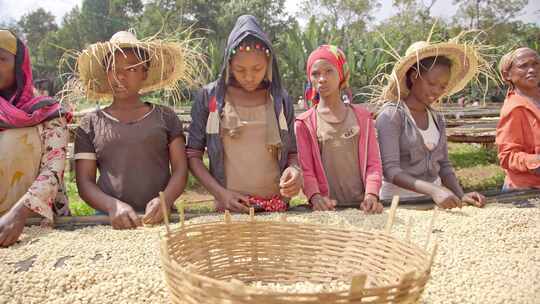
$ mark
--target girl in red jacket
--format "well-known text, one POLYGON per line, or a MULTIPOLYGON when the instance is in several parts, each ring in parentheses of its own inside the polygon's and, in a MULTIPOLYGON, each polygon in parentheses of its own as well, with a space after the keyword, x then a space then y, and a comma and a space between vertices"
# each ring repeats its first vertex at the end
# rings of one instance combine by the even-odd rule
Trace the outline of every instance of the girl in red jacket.
POLYGON ((299 160, 304 176, 304 192, 314 210, 334 210, 337 204, 356 204, 367 213, 380 213, 384 209, 378 198, 382 177, 382 170, 378 144, 371 114, 360 106, 350 104, 351 97, 348 81, 350 76, 344 53, 337 46, 323 45, 309 55, 307 66, 308 87, 305 96, 307 102, 312 102, 315 106, 298 117, 295 123, 299 160), (346 93, 344 103, 341 93, 346 93))

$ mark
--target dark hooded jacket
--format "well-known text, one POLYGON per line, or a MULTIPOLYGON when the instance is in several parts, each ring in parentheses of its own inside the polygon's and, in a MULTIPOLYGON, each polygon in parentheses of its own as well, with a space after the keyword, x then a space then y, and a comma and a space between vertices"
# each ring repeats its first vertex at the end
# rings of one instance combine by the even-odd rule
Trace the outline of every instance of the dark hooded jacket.
POLYGON ((274 101, 276 117, 279 125, 280 121, 279 116, 284 115, 287 127, 279 126, 282 145, 280 153, 279 162, 281 173, 286 168, 291 160, 296 158, 297 151, 294 130, 294 112, 293 105, 287 93, 282 86, 276 57, 269 39, 258 23, 255 17, 247 15, 239 17, 228 39, 223 59, 223 63, 219 78, 215 81, 204 86, 195 97, 191 112, 192 120, 189 130, 189 134, 187 142, 187 151, 188 157, 202 157, 206 147, 210 162, 210 173, 221 185, 225 187, 224 152, 222 140, 218 131, 207 124, 213 124, 221 118, 227 86, 225 78, 230 58, 231 50, 235 48, 248 36, 253 36, 262 41, 272 54, 272 78, 269 89, 274 101))

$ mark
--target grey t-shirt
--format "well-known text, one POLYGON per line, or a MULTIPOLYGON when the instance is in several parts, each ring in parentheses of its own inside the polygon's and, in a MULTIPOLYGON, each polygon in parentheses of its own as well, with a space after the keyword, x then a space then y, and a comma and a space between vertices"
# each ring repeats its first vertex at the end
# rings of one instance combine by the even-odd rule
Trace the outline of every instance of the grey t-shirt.
POLYGON ((164 190, 170 178, 169 143, 177 137, 183 136, 182 124, 172 109, 158 105, 152 105, 153 109, 140 120, 129 123, 123 123, 106 113, 100 110, 90 113, 83 117, 79 126, 76 131, 75 148, 75 159, 92 159, 92 154, 96 160, 99 173, 97 185, 103 192, 124 202, 133 207, 135 211, 144 212, 146 206, 149 201, 158 196, 159 192, 164 190))

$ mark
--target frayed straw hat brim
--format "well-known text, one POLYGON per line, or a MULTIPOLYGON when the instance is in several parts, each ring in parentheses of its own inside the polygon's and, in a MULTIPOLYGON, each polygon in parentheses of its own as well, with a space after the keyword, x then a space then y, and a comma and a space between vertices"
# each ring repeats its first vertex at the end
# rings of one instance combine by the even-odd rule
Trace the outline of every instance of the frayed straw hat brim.
POLYGON ((82 84, 86 89, 87 97, 91 99, 101 100, 102 99, 112 99, 112 92, 107 77, 107 70, 104 65, 105 57, 108 55, 124 48, 128 48, 141 49, 147 52, 149 59, 149 65, 147 77, 142 86, 141 93, 145 93, 162 89, 172 85, 181 78, 184 73, 184 64, 183 48, 178 44, 156 41, 152 42, 124 43, 118 43, 106 42, 93 44, 79 55, 77 62, 79 78, 82 84))
POLYGON ((447 58, 452 62, 450 74, 450 79, 446 90, 441 97, 450 96, 462 90, 477 74, 479 70, 479 59, 476 50, 468 45, 449 42, 443 42, 445 43, 428 44, 410 52, 396 63, 386 86, 383 91, 382 98, 387 101, 397 101, 404 98, 410 93, 406 83, 406 75, 407 71, 421 60, 425 58, 436 56, 443 56, 447 58))
POLYGON ((108 101, 113 100, 113 93, 108 77, 108 71, 115 72, 116 67, 114 54, 118 52, 124 53, 125 49, 129 48, 147 68, 147 75, 138 94, 160 91, 166 93, 164 97, 175 103, 182 100, 184 88, 190 88, 202 82, 209 70, 201 49, 201 38, 191 38, 192 33, 189 29, 184 32, 173 35, 165 34, 159 34, 162 38, 158 40, 158 34, 141 40, 137 39, 133 31, 121 31, 114 34, 108 42, 99 42, 91 45, 82 51, 76 50, 66 50, 61 59, 59 65, 60 70, 67 69, 64 73, 68 77, 62 89, 57 95, 59 99, 74 104, 87 100, 98 101, 108 101))

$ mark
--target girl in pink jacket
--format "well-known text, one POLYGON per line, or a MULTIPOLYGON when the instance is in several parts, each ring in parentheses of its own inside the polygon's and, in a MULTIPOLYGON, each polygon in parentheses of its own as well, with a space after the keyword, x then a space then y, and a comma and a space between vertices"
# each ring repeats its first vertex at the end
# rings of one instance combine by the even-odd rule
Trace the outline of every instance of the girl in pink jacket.
POLYGON ((307 66, 308 85, 305 94, 305 100, 315 106, 296 118, 295 125, 299 162, 303 171, 304 181, 303 190, 314 210, 334 210, 337 205, 345 205, 356 204, 367 213, 380 213, 384 209, 378 198, 382 180, 382 168, 375 128, 370 112, 357 105, 350 105, 351 95, 348 83, 350 72, 344 54, 337 46, 323 45, 309 55, 307 66), (345 102, 342 101, 342 93, 345 93, 345 102))

